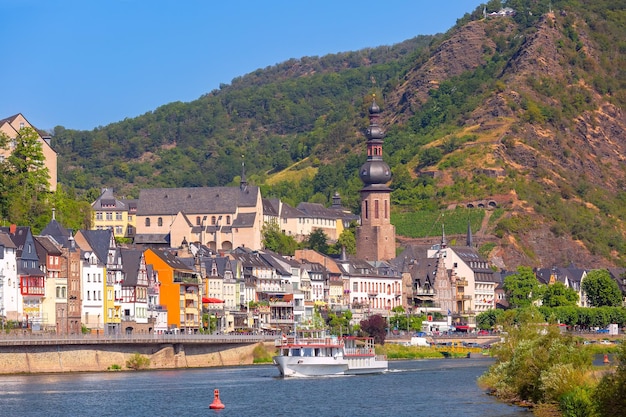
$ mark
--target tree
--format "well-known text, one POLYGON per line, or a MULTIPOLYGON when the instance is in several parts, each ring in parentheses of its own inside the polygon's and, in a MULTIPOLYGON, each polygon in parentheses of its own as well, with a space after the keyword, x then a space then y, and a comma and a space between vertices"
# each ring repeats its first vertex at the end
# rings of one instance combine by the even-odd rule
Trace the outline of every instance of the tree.
POLYGON ((332 249, 332 254, 341 254, 344 247, 347 254, 356 254, 356 241, 354 233, 351 229, 344 229, 340 235, 337 241, 329 251, 332 249))
POLYGON ((542 296, 542 304, 547 307, 570 306, 576 305, 579 297, 577 292, 573 289, 565 286, 562 282, 558 282, 547 286, 544 290, 542 296))
POLYGON ((476 323, 478 328, 482 330, 490 330, 494 328, 499 319, 503 314, 505 310, 497 309, 491 309, 481 313, 476 316, 476 323))
POLYGON ((366 333, 371 337, 373 337, 376 343, 380 344, 384 344, 386 336, 386 332, 387 324, 386 320, 380 315, 372 315, 365 319, 360 321, 360 326, 362 331, 366 333))
MULTIPOLYGON (((1 196, 6 205, 2 207, 2 217, 10 219, 13 223, 31 225, 35 230, 44 226, 49 221, 50 211, 48 198, 49 182, 49 174, 45 164, 45 157, 43 153, 43 147, 38 134, 35 130, 29 127, 23 127, 18 133, 14 141, 14 146, 11 153, 2 166, 1 180, 2 184, 1 196)), ((5 136, 1 141, 5 149, 8 144, 5 136)))
POLYGON ((585 292, 588 301, 590 305, 595 307, 610 306, 620 306, 622 303, 622 294, 617 283, 612 279, 607 270, 591 270, 583 280, 581 288, 585 292))
POLYGON ((262 242, 265 248, 283 255, 293 255, 298 244, 292 236, 288 236, 281 231, 277 223, 273 222, 266 222, 262 229, 262 235, 263 237, 262 242))
POLYGON ((540 292, 539 284, 531 268, 521 266, 517 268, 517 273, 506 277, 504 281, 504 287, 509 303, 512 308, 517 308, 526 307, 532 304, 533 301, 539 298, 540 292))
POLYGON ((328 249, 329 247, 327 242, 329 238, 323 230, 318 228, 313 231, 308 237, 306 242, 306 246, 311 249, 324 254, 328 254, 328 249))
POLYGON ((622 416, 626 407, 626 345, 622 344, 617 354, 618 366, 614 372, 609 372, 604 375, 599 383, 596 387, 593 394, 593 399, 600 416, 607 417, 615 417, 622 416))

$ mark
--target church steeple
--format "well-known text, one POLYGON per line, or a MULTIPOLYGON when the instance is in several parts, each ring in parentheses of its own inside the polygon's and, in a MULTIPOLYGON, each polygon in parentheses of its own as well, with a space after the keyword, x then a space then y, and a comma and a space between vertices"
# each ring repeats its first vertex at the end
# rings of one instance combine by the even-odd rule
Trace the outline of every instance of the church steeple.
POLYGON ((370 125, 366 131, 367 143, 367 160, 360 169, 360 177, 365 186, 364 189, 389 189, 386 185, 391 179, 391 174, 389 166, 383 161, 383 146, 384 132, 377 122, 380 116, 380 108, 373 97, 369 111, 370 125))
MULTIPOLYGON (((247 189, 247 185, 248 185, 245 173, 245 161, 242 159, 242 171, 241 175, 240 184, 240 189, 241 191, 245 191, 247 189)), ((242 154, 242 158, 245 157, 242 154)))
POLYGON ((395 257, 395 228, 390 222, 390 197, 391 189, 386 185, 391 179, 391 172, 389 167, 383 159, 383 146, 384 130, 379 126, 380 108, 373 96, 369 111, 370 124, 366 131, 367 143, 367 159, 360 169, 359 175, 364 185, 360 191, 361 195, 361 225, 356 229, 357 255, 360 259, 372 260, 389 260, 395 257))

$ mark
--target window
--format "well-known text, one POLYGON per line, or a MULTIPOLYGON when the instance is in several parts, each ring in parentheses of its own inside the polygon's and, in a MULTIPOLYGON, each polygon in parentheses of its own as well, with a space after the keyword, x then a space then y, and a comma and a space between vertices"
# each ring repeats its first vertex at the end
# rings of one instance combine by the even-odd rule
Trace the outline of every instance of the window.
POLYGON ((201 220, 200 216, 197 216, 196 219, 196 225, 199 225, 197 226, 201 225, 201 220))
POLYGON ((216 225, 216 218, 217 217, 213 216, 211 218, 211 225, 216 225))
POLYGON ((96 212, 96 220, 101 220, 99 221, 103 220, 103 213, 101 212, 96 212))
POLYGON ((123 233, 123 227, 121 226, 116 226, 115 229, 115 234, 118 235, 122 235, 123 233))
POLYGON ((374 216, 377 220, 379 217, 379 200, 374 200, 374 216))
POLYGON ((368 209, 369 211, 368 202, 366 199, 364 202, 363 214, 364 212, 364 218, 367 219, 369 218, 369 214, 368 209))
POLYGON ((106 212, 106 220, 113 220, 113 213, 111 212, 106 212))
POLYGON ((121 221, 122 219, 122 213, 120 212, 116 212, 116 220, 121 221))
POLYGON ((163 220, 160 216, 157 221, 157 225, 160 227, 163 226, 163 220))
POLYGON ((147 217, 145 220, 145 225, 146 227, 150 227, 150 218, 147 217))
POLYGON ((228 215, 226 217, 226 224, 229 225, 231 224, 231 217, 232 216, 228 215))

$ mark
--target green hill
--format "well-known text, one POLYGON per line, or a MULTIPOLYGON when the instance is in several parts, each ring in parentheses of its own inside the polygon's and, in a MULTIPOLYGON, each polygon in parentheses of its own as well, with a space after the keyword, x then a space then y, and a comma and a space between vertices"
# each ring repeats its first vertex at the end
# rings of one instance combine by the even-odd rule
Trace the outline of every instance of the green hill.
MULTIPOLYGON (((60 156, 60 181, 88 199, 102 186, 113 187, 118 195, 135 196, 140 188, 225 185, 238 182, 243 159, 248 180, 261 186, 265 196, 277 196, 294 205, 303 200, 328 203, 335 190, 341 194, 344 204, 358 211, 359 188, 358 169, 364 160, 366 111, 373 93, 383 110, 383 125, 386 131, 385 159, 392 168, 394 219, 398 219, 398 235, 423 240, 424 231, 415 232, 415 221, 426 212, 437 218, 446 210, 479 201, 494 201, 499 208, 497 215, 475 224, 477 243, 493 248, 488 255, 497 264, 510 269, 520 264, 545 266, 574 263, 583 266, 624 265, 626 249, 623 222, 626 217, 626 173, 623 156, 626 152, 626 70, 626 5, 624 1, 558 0, 488 1, 487 13, 508 5, 517 12, 513 17, 484 17, 482 4, 442 36, 421 36, 392 46, 321 57, 304 57, 250 73, 190 103, 169 103, 149 113, 91 131, 77 131, 56 127, 52 141, 60 156)), ((441 230, 430 225, 427 234, 439 235, 441 230)))

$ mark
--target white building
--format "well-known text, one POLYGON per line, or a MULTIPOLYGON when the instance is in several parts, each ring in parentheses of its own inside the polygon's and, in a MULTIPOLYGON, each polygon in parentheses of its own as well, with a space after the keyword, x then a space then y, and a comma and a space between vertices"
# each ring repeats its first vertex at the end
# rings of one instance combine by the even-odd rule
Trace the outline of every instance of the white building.
POLYGON ((0 232, 0 319, 4 324, 4 320, 20 320, 22 311, 21 308, 21 297, 19 293, 19 286, 17 280, 17 271, 16 248, 13 242, 7 233, 0 232))

